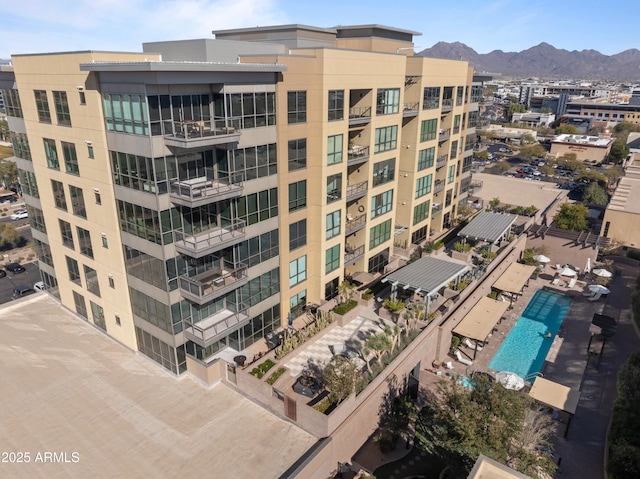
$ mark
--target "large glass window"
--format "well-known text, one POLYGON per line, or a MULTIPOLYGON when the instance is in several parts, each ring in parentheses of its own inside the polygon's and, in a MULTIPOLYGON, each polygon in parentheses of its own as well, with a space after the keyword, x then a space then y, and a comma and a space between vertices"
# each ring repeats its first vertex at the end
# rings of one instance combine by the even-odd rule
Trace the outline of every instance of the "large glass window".
POLYGON ((37 208, 27 205, 27 209, 29 216, 29 222, 31 227, 41 232, 46 234, 47 232, 44 217, 43 211, 37 208))
POLYGON ((327 204, 328 204, 341 199, 342 197, 342 173, 334 175, 327 176, 327 204))
POLYGON ((75 260, 65 255, 69 276, 70 281, 78 285, 81 285, 81 280, 78 262, 75 260))
POLYGON ((41 262, 50 266, 54 268, 51 250, 49 244, 45 243, 41 241, 36 238, 33 238, 37 259, 41 262))
POLYGON ((388 263, 389 257, 389 248, 386 249, 370 258, 368 262, 368 272, 372 274, 379 273, 383 274, 388 263))
POLYGON ((53 91, 53 95, 58 125, 71 126, 71 121, 67 96, 66 92, 62 91, 53 91))
POLYGON ((423 104, 423 109, 427 110, 428 109, 438 109, 440 102, 440 87, 424 87, 423 104))
POLYGON ((339 268, 340 266, 341 246, 342 245, 338 244, 326 250, 325 267, 325 273, 327 274, 339 268))
POLYGON ((431 147, 420 151, 418 156, 418 160, 417 171, 421 171, 428 168, 433 167, 435 154, 435 147, 431 147))
POLYGON ((429 120, 423 120, 421 123, 420 140, 421 142, 428 141, 436 139, 437 133, 437 119, 431 119, 429 120))
POLYGON ((165 263, 161 260, 153 256, 128 246, 124 246, 125 261, 125 265, 127 273, 152 285, 163 290, 167 290, 168 275, 176 285, 170 289, 174 289, 178 286, 175 278, 186 273, 186 266, 184 257, 180 256, 165 263))
POLYGON ((83 195, 83 189, 70 185, 69 187, 73 214, 77 215, 86 219, 86 210, 83 195))
POLYGON ((448 170, 447 183, 449 184, 453 182, 454 182, 455 179, 456 165, 451 165, 448 170))
POLYGON ((23 118, 23 113, 20 100, 19 93, 17 89, 3 89, 1 90, 5 106, 5 109, 8 116, 18 118, 23 118))
POLYGON ((42 90, 34 90, 36 105, 39 121, 46 123, 51 123, 51 116, 49 108, 48 100, 46 91, 42 90))
POLYGON ((458 153, 458 140, 452 140, 451 143, 451 150, 450 148, 451 154, 450 156, 452 159, 457 157, 458 153))
MULTIPOLYGON (((117 201, 121 230, 128 233, 158 244, 169 244, 173 242, 173 229, 179 227, 180 223, 179 212, 175 209, 159 211, 119 200, 117 201)), ((194 228, 199 231, 210 229, 212 227, 210 223, 211 216, 201 210, 194 210, 195 216, 189 216, 185 215, 185 223, 184 225, 185 233, 189 234, 193 233, 194 228)))
POLYGON ((390 219, 370 229, 370 235, 369 248, 372 249, 385 242, 389 240, 391 236, 391 219, 390 219))
POLYGON ((77 231, 78 240, 80 253, 89 257, 93 259, 94 258, 90 235, 89 231, 85 229, 80 227, 76 227, 77 231))
POLYGON ((92 301, 90 301, 90 305, 92 313, 92 317, 95 325, 106 331, 106 324, 104 316, 104 312, 103 308, 92 301))
POLYGON ((171 308, 165 304, 130 287, 129 290, 133 313, 137 316, 146 321, 157 326, 163 330, 172 334, 176 334, 182 331, 182 322, 178 313, 172 319, 171 308))
POLYGON ((278 205, 277 188, 273 188, 248 195, 239 199, 237 203, 236 214, 236 219, 245 221, 248 226, 277 216, 278 212, 278 205))
POLYGON ((55 206, 60 209, 67 211, 67 207, 65 193, 63 184, 60 182, 55 180, 51 180, 55 206))
POLYGON ((328 121, 337 120, 342 120, 344 117, 344 90, 332 90, 328 92, 328 121))
POLYGON ((79 168, 78 161, 76 153, 75 145, 73 143, 61 142, 65 164, 65 168, 66 172, 75 175, 79 175, 79 168))
POLYGON ((304 219, 293 223, 289 225, 289 251, 292 251, 307 244, 307 221, 308 220, 304 219))
MULTIPOLYGON (((154 161, 152 158, 130 154, 122 152, 110 151, 114 182, 118 185, 150 193, 156 193, 156 173, 154 170, 154 161)), ((175 166, 176 157, 168 157, 167 161, 172 169, 179 168, 181 174, 185 169, 187 175, 196 171, 201 174, 204 161, 201 157, 204 153, 194 153, 193 164, 189 162, 182 162, 178 161, 180 167, 175 166)), ((158 179, 161 179, 163 187, 159 192, 166 192, 166 168, 163 157, 156 160, 156 166, 158 169, 158 179)), ((188 180, 189 178, 178 178, 188 180)))
POLYGON ((18 175, 22 189, 23 193, 36 198, 40 198, 36 177, 34 173, 29 171, 18 169, 18 175))
POLYGON ((416 179, 416 192, 415 197, 416 199, 426 195, 430 193, 432 189, 432 174, 416 179))
POLYGON ((372 183, 373 187, 395 180, 395 158, 381 161, 374 164, 373 173, 373 178, 372 183))
POLYGON ((397 125, 393 125, 395 126, 391 126, 380 128, 375 128, 374 151, 376 153, 391 150, 397 148, 397 137, 398 129, 397 125))
POLYGON ((55 140, 51 139, 43 138, 45 153, 47 160, 48 167, 54 169, 59 170, 59 160, 57 152, 56 144, 55 140))
POLYGON ((88 291, 94 294, 100 298, 100 291, 97 273, 96 270, 84 264, 83 267, 85 278, 86 287, 88 291))
POLYGON ((289 213, 306 207, 306 179, 295 183, 289 184, 289 213))
POLYGON ((291 287, 296 285, 306 280, 306 255, 301 257, 290 262, 289 267, 289 286, 291 287))
POLYGON ((227 95, 227 111, 233 125, 238 125, 239 128, 245 129, 275 125, 276 123, 276 113, 275 92, 264 92, 262 93, 232 93, 227 95))
POLYGON ((307 303, 307 293, 306 289, 297 294, 290 298, 290 311, 293 317, 297 317, 304 313, 305 308, 307 303))
POLYGON ((393 190, 389 190, 385 192, 372 197, 371 210, 371 219, 386 213, 392 210, 393 206, 393 190))
POLYGON ((340 234, 341 224, 341 210, 332 212, 326 215, 326 239, 332 238, 340 234))
POLYGON ((287 94, 288 118, 288 124, 302 123, 306 122, 307 105, 306 96, 307 91, 289 91, 287 94))
POLYGON ((79 315, 86 319, 88 319, 86 304, 84 297, 75 291, 73 291, 73 294, 76 311, 79 315))
POLYGON ((292 140, 288 142, 288 171, 293 171, 301 169, 306 168, 307 164, 307 142, 306 138, 300 139, 292 140))
POLYGON ((328 137, 327 152, 327 164, 330 165, 340 163, 343 161, 343 134, 328 137))
POLYGON ((416 225, 421 222, 429 218, 430 214, 430 200, 428 200, 419 204, 414 207, 413 216, 413 225, 416 225))
POLYGON ((457 87, 456 100, 456 106, 461 106, 463 103, 464 92, 464 88, 463 86, 459 86, 457 87))
POLYGON ((21 133, 9 132, 11 141, 14 151, 15 156, 31 161, 32 160, 28 138, 26 134, 21 133))
POLYGON ((380 115, 399 113, 400 93, 400 88, 392 88, 390 89, 378 89, 377 96, 376 113, 380 115))
POLYGON ((59 219, 59 225, 61 233, 62 244, 74 250, 74 242, 72 233, 72 229, 71 224, 61 219, 59 219))
POLYGON ((103 100, 104 114, 108 132, 111 131, 121 132, 145 136, 149 134, 146 99, 143 95, 115 94, 103 94, 103 100))
POLYGON ((461 115, 455 115, 454 118, 452 134, 457 134, 460 132, 461 120, 461 115))

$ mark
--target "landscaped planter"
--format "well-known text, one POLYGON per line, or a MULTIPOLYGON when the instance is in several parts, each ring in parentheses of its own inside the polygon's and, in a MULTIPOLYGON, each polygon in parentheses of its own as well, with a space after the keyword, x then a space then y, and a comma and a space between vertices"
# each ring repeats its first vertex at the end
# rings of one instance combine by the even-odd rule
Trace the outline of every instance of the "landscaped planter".
POLYGON ((362 307, 359 303, 359 305, 350 310, 343 315, 334 312, 334 319, 337 324, 341 327, 345 325, 358 316, 360 310, 362 307))
POLYGON ((463 261, 466 263, 470 263, 473 253, 473 251, 471 250, 467 252, 462 252, 454 250, 452 250, 451 253, 451 258, 456 260, 463 261))

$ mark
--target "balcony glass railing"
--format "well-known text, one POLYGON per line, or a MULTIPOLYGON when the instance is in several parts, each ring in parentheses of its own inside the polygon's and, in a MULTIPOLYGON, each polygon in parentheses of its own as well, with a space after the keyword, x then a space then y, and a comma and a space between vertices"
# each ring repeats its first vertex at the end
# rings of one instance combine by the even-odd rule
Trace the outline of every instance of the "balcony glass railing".
POLYGON ((237 311, 233 311, 229 309, 223 309, 216 312, 212 315, 196 323, 185 321, 184 332, 186 337, 191 340, 204 347, 209 345, 225 336, 229 332, 237 329, 250 320, 250 317, 246 314, 248 310, 248 305, 239 304, 234 306, 237 311))
POLYGON ((365 161, 369 156, 369 146, 352 145, 348 150, 348 161, 353 161, 357 162, 360 160, 365 161))
POLYGON ((234 193, 241 194, 243 186, 243 175, 239 173, 232 173, 230 176, 213 179, 202 177, 187 179, 181 179, 175 178, 170 182, 171 186, 171 194, 176 197, 192 202, 207 198, 214 198, 218 196, 227 196, 234 193))
POLYGON ((235 264, 226 260, 221 267, 191 277, 184 275, 179 278, 179 282, 180 288, 185 297, 192 299, 202 304, 212 300, 239 286, 247 281, 247 267, 244 263, 235 264))
POLYGON ((443 142, 449 139, 450 135, 450 129, 440 129, 439 132, 438 140, 439 142, 443 142))
POLYGON ((165 136, 188 140, 205 138, 215 136, 219 136, 235 134, 241 129, 241 118, 216 118, 208 120, 197 120, 169 121, 163 122, 164 132, 165 136))
POLYGON ((241 220, 236 220, 223 226, 210 229, 202 232, 186 233, 182 228, 174 231, 174 243, 177 250, 193 257, 200 257, 229 245, 234 244, 243 240, 245 236, 245 222, 241 220))

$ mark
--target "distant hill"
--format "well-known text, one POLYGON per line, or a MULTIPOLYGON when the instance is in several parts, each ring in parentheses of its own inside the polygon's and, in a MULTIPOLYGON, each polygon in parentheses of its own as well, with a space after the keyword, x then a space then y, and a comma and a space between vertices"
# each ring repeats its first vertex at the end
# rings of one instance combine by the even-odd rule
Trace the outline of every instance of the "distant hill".
POLYGON ((457 42, 452 43, 438 42, 433 46, 416 54, 426 57, 466 60, 478 71, 500 73, 506 76, 515 76, 558 77, 562 78, 640 81, 640 49, 629 49, 615 55, 607 56, 595 50, 569 51, 562 49, 558 49, 549 44, 543 42, 536 46, 520 52, 504 52, 498 49, 486 54, 480 54, 463 43, 457 42))

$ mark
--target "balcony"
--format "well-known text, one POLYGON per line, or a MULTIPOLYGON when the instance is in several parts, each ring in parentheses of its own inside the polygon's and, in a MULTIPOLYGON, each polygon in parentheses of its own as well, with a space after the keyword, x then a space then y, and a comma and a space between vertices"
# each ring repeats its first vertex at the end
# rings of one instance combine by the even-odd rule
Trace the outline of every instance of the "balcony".
POLYGON ((236 221, 223 227, 219 227, 194 234, 187 234, 181 229, 174 230, 174 242, 176 251, 185 254, 194 258, 199 258, 208 254, 240 242, 245 239, 245 221, 236 221))
POLYGON ((370 156, 369 151, 369 147, 357 145, 354 145, 348 149, 348 166, 356 166, 367 162, 370 156))
POLYGON ((349 126, 358 126, 365 125, 370 122, 372 113, 371 107, 350 107, 349 110, 349 126))
POLYGON ((209 203, 242 196, 243 188, 242 176, 239 174, 233 174, 228 177, 213 179, 209 179, 202 177, 185 180, 175 179, 171 181, 171 200, 176 204, 193 208, 209 203))
POLYGON ((169 147, 174 147, 186 149, 197 149, 230 143, 238 142, 240 138, 240 119, 216 119, 215 120, 199 121, 188 120, 175 122, 164 122, 165 136, 165 144, 169 147))
POLYGON ((434 187, 434 194, 437 194, 444 190, 446 185, 445 186, 445 182, 441 180, 439 180, 435 182, 434 187))
POLYGON ((448 160, 448 155, 446 154, 438 157, 437 156, 436 163, 436 169, 439 169, 443 167, 447 164, 448 160))
POLYGON ((235 263, 225 261, 222 268, 212 270, 190 277, 184 275, 179 278, 179 285, 183 297, 201 305, 211 301, 247 283, 248 279, 247 272, 247 266, 241 263, 236 265, 235 263))
POLYGON ((417 116, 417 115, 419 111, 419 102, 413 102, 411 103, 405 103, 403 106, 403 117, 412 117, 417 116))
POLYGON ((441 112, 444 114, 452 111, 453 107, 453 99, 451 98, 443 98, 442 103, 441 112))
POLYGON ((442 212, 442 204, 434 203, 433 202, 432 209, 432 216, 431 214, 432 219, 442 212))
POLYGON ((237 330, 251 319, 245 312, 248 308, 243 306, 240 312, 236 312, 226 309, 221 310, 197 323, 193 324, 185 321, 184 333, 185 337, 198 344, 203 347, 206 347, 221 339, 233 330, 237 330))
POLYGON ((352 215, 347 215, 345 227, 345 236, 349 236, 362 229, 366 226, 366 214, 363 214, 356 217, 350 216, 352 215))
POLYGON ((345 267, 346 265, 355 263, 357 260, 364 256, 365 249, 364 244, 356 248, 347 244, 345 246, 344 263, 345 267))
POLYGON ((440 143, 444 142, 450 138, 450 129, 440 129, 439 131, 438 140, 440 143))
POLYGON ((346 198, 347 202, 351 202, 363 197, 367 194, 368 186, 368 181, 364 181, 353 185, 347 185, 346 194, 346 198))

